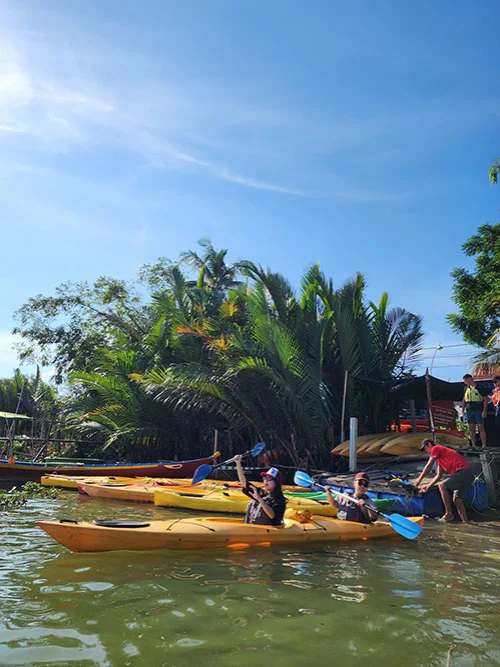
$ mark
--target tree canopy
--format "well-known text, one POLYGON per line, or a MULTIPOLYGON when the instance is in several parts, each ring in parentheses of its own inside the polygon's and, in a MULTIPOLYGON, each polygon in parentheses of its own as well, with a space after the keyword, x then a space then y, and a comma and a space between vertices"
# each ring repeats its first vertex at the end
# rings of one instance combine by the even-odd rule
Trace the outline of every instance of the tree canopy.
POLYGON ((475 267, 473 271, 468 271, 464 268, 455 268, 451 274, 454 280, 453 291, 453 298, 459 309, 459 314, 448 314, 448 320, 455 331, 462 334, 466 341, 475 345, 484 346, 487 342, 500 328, 500 224, 492 225, 486 224, 479 227, 477 233, 470 237, 462 246, 465 254, 469 257, 475 258, 475 267))
POLYGON ((500 159, 496 157, 491 163, 489 169, 489 174, 490 180, 492 184, 496 184, 498 183, 498 179, 500 172, 500 159))
POLYGON ((398 406, 385 388, 391 380, 410 375, 423 341, 421 318, 401 308, 390 308, 386 292, 376 303, 367 300, 365 278, 359 273, 337 289, 315 264, 306 269, 299 290, 295 290, 283 275, 248 261, 227 264, 227 250, 216 250, 208 239, 201 239, 201 253, 188 251, 176 262, 163 258, 139 270, 142 297, 136 285, 102 277, 92 285, 67 283, 57 288, 55 296, 34 296, 17 311, 17 332, 22 338, 21 355, 55 366, 58 379, 70 381, 73 391, 65 412, 66 423, 79 433, 100 439, 117 455, 141 460, 206 455, 217 427, 229 449, 245 448, 256 439, 287 452, 292 461, 305 454, 318 463, 324 463, 340 429, 344 376, 348 370, 347 415, 360 418, 360 432, 382 430, 397 416, 398 406), (194 278, 183 271, 186 266, 195 272, 194 278))

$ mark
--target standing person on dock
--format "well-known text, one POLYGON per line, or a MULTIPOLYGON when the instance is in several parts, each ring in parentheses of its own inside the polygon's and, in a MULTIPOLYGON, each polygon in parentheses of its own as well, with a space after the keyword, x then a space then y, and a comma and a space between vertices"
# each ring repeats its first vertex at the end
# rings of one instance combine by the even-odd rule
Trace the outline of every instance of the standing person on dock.
POLYGON ((235 460, 239 482, 243 488, 244 493, 254 500, 248 505, 245 517, 245 523, 280 526, 282 522, 286 507, 286 499, 282 491, 282 473, 276 468, 272 467, 266 472, 260 474, 263 479, 263 489, 259 489, 249 483, 245 477, 241 463, 241 456, 237 455, 234 460, 235 460))
POLYGON ((463 500, 465 494, 474 482, 474 474, 467 460, 453 449, 440 445, 435 445, 431 439, 423 439, 420 450, 428 453, 430 458, 419 476, 415 482, 415 486, 418 487, 436 461, 437 471, 434 478, 420 489, 421 493, 426 493, 437 483, 445 509, 445 513, 439 521, 446 522, 453 521, 454 517, 450 492, 453 491, 453 500, 462 522, 467 523, 468 519, 463 500), (450 476, 445 482, 440 482, 443 472, 447 472, 450 476))
POLYGON ((494 406, 495 410, 495 423, 500 425, 500 376, 495 375, 492 380, 495 388, 492 395, 492 402, 494 406))
POLYGON ((346 499, 341 498, 336 499, 330 487, 326 487, 327 497, 331 506, 338 508, 337 519, 357 522, 362 523, 370 523, 377 520, 377 514, 369 509, 366 503, 371 503, 371 500, 367 494, 369 483, 369 476, 364 472, 358 472, 354 479, 354 493, 347 493, 360 503, 351 503, 346 499))
POLYGON ((476 423, 479 431, 483 449, 486 449, 486 433, 484 423, 487 413, 488 399, 486 394, 480 390, 473 378, 471 374, 465 374, 462 379, 466 385, 462 402, 462 415, 467 418, 472 448, 475 448, 476 442, 476 423))

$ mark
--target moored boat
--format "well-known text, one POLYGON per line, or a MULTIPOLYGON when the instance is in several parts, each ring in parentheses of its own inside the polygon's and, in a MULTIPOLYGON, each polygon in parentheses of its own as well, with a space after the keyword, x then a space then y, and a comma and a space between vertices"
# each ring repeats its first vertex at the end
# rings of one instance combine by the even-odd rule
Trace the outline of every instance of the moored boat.
MULTIPOLYGON (((189 550, 215 548, 225 548, 242 549, 250 547, 267 547, 275 545, 327 543, 392 537, 398 535, 388 522, 380 521, 370 524, 364 524, 316 516, 306 517, 285 518, 283 526, 268 526, 243 523, 242 519, 219 517, 177 519, 168 521, 132 522, 109 521, 79 522, 66 520, 56 521, 39 521, 35 524, 68 549, 78 552, 96 552, 118 550, 151 550, 158 549, 189 550)), ((411 521, 422 526, 424 517, 413 517, 411 521)))
POLYGON ((197 468, 203 464, 213 464, 215 456, 205 458, 181 461, 159 461, 151 463, 140 463, 76 464, 53 464, 24 461, 9 462, 11 459, 0 459, 0 481, 14 481, 18 482, 31 481, 39 482, 42 476, 57 472, 69 476, 75 475, 92 477, 97 476, 147 477, 164 478, 191 478, 197 468))

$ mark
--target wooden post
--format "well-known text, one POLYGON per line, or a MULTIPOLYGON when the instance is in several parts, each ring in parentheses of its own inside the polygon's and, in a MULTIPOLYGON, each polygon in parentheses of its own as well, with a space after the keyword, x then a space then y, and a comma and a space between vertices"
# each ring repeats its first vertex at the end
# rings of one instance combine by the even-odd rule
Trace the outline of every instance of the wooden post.
POLYGON ((425 380, 427 395, 428 405, 429 421, 431 429, 433 442, 435 442, 435 432, 433 415, 432 408, 432 401, 431 384, 430 375, 427 367, 426 369, 425 380))
POLYGON ((345 442, 345 420, 346 398, 347 388, 348 376, 348 372, 346 369, 345 374, 344 383, 343 396, 341 416, 341 442, 345 442))
POLYGON ((415 404, 415 400, 411 398, 409 402, 410 406, 410 411, 412 426, 412 433, 417 433, 416 417, 415 404))
POLYGON ((486 452, 481 452, 479 456, 486 485, 488 496, 488 501, 489 507, 495 507, 497 503, 496 491, 495 486, 495 481, 492 469, 491 464, 488 460, 488 456, 486 452))
POLYGON ((356 472, 357 466, 357 446, 358 424, 358 419, 354 417, 350 419, 350 436, 349 459, 349 472, 356 472))

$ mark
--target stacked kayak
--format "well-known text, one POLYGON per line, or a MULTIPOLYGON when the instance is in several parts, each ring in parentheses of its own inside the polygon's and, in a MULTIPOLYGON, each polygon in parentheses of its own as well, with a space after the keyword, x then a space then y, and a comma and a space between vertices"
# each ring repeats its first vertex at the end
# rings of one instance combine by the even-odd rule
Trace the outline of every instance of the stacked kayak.
MULTIPOLYGON (((365 435, 357 437, 357 451, 359 452, 361 448, 362 448, 372 443, 376 440, 385 437, 391 434, 385 432, 383 433, 365 435)), ((350 440, 346 440, 341 443, 332 449, 330 453, 337 455, 349 455, 350 440)))
MULTIPOLYGON (((422 456, 419 448, 423 439, 427 437, 432 438, 432 432, 423 432, 402 434, 398 432, 386 432, 382 433, 357 437, 356 449, 358 458, 366 458, 394 456, 422 456)), ((436 444, 440 444, 454 448, 460 448, 466 446, 467 442, 465 438, 446 432, 436 431, 435 436, 436 444)), ((346 440, 332 449, 331 453, 345 457, 349 457, 350 442, 346 440)))
MULTIPOLYGON (((137 522, 103 521, 87 522, 65 521, 40 521, 36 524, 66 548, 78 552, 95 552, 117 550, 146 550, 161 549, 188 550, 214 548, 227 548, 242 549, 250 547, 266 547, 274 545, 339 542, 351 540, 363 540, 397 536, 390 524, 382 521, 366 524, 337 520, 333 518, 313 516, 308 518, 285 518, 284 525, 275 527, 244 523, 243 520, 221 517, 198 518, 164 521, 137 522)), ((414 517, 410 520, 421 526, 424 521, 423 517, 414 517)))
MULTIPOLYGON (((381 449, 381 453, 398 456, 417 455, 422 455, 419 449, 424 438, 432 438, 432 432, 423 432, 419 433, 413 433, 401 435, 397 438, 386 443, 381 449)), ((467 443, 466 438, 439 432, 434 433, 436 444, 444 445, 448 447, 455 448, 465 447, 467 443)))

